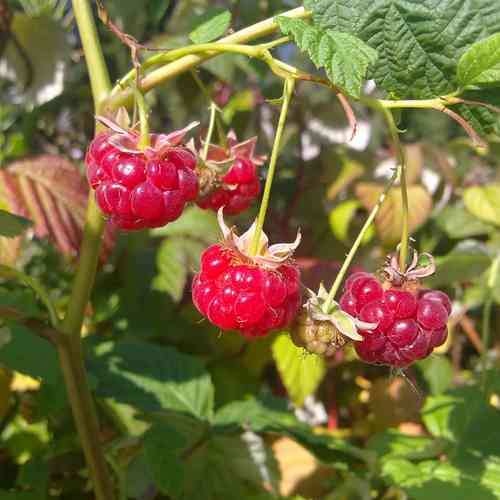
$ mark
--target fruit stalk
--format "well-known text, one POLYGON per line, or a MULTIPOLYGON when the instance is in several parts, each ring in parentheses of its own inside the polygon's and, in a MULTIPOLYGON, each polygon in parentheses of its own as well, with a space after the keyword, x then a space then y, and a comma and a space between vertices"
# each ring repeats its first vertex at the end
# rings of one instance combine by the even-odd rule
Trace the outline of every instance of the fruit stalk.
POLYGON ((210 144, 212 137, 214 129, 215 122, 217 110, 216 104, 212 101, 210 105, 210 116, 209 125, 202 153, 202 160, 205 161, 207 160, 210 144))
POLYGON ((366 232, 375 218, 386 197, 388 192, 394 183, 398 176, 398 172, 396 169, 379 198, 376 204, 366 220, 341 267, 331 288, 323 307, 325 311, 328 311, 332 303, 350 265, 365 236, 366 232))
POLYGON ((150 134, 148 118, 148 111, 146 102, 143 94, 140 89, 136 88, 134 92, 135 96, 135 100, 139 114, 140 131, 140 135, 139 148, 143 149, 150 145, 150 134))
POLYGON ((401 239, 399 251, 399 266, 402 273, 405 272, 407 264, 409 249, 409 210, 406 173, 406 157, 399 137, 399 133, 391 111, 384 107, 382 107, 383 113, 385 118, 395 147, 399 163, 399 172, 402 201, 402 220, 401 239))
MULTIPOLYGON (((99 426, 95 405, 89 388, 81 346, 80 334, 85 311, 95 277, 102 234, 104 229, 104 221, 95 203, 94 196, 90 193, 82 244, 80 250, 80 257, 67 312, 61 326, 62 334, 58 346, 59 359, 77 430, 79 435, 97 500, 113 500, 115 496, 110 474, 98 440, 99 426)), ((96 112, 100 110, 111 89, 111 85, 97 33, 89 0, 72 0, 73 10, 78 26, 87 63, 96 112)))
POLYGON ((260 240, 269 203, 272 184, 276 168, 277 161, 279 154, 281 141, 285 125, 291 99, 296 81, 292 78, 287 78, 284 84, 283 101, 279 120, 272 149, 268 172, 258 216, 254 236, 252 241, 251 252, 255 256, 259 249, 260 240))

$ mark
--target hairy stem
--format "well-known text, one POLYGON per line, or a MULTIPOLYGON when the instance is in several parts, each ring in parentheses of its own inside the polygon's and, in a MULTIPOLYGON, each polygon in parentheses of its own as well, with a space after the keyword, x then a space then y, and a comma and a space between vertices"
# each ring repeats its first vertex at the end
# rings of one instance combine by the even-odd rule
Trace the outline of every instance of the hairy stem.
MULTIPOLYGON (((109 471, 99 443, 99 426, 96 409, 89 387, 81 348, 80 335, 85 309, 88 303, 95 276, 102 235, 104 228, 104 221, 95 203, 94 196, 90 193, 82 244, 80 250, 80 257, 67 312, 61 327, 63 334, 58 344, 59 358, 77 430, 79 435, 97 500, 114 500, 114 490, 109 471)), ((89 0, 73 0, 73 10, 79 30, 86 59, 96 111, 99 111, 111 88, 109 77, 98 38, 89 0)))
POLYGON ((401 239, 399 253, 399 266, 402 273, 405 273, 408 258, 409 248, 409 210, 406 168, 406 157, 399 137, 399 133, 391 111, 383 107, 382 106, 383 113, 387 123, 397 155, 399 164, 400 182, 402 201, 402 220, 401 239))
POLYGON ((324 310, 328 311, 338 291, 347 271, 351 264, 357 251, 359 248, 368 229, 373 222, 388 193, 398 176, 398 172, 396 169, 392 176, 371 212, 366 220, 341 267, 331 288, 328 296, 323 306, 324 310))
POLYGON ((215 122, 217 110, 217 107, 213 101, 212 101, 210 105, 210 118, 209 125, 203 148, 202 155, 202 160, 205 161, 207 160, 208 152, 214 129, 215 122))
POLYGON ((269 203, 272 184, 276 168, 277 161, 279 154, 281 141, 285 125, 290 103, 293 93, 295 82, 294 78, 287 78, 285 82, 284 86, 282 107, 273 145, 269 166, 256 226, 251 248, 251 254, 255 255, 259 252, 261 236, 269 203))
POLYGON ((150 145, 150 134, 148 116, 148 110, 146 102, 143 94, 140 89, 136 88, 134 92, 135 92, 135 98, 139 114, 140 132, 139 148, 144 149, 150 145))
MULTIPOLYGON (((216 56, 219 53, 213 51, 213 45, 220 44, 239 44, 251 41, 273 33, 279 28, 273 17, 260 22, 232 34, 221 39, 215 44, 211 44, 212 52, 203 52, 199 54, 193 54, 187 55, 153 71, 143 78, 141 84, 141 88, 145 91, 149 90, 159 84, 187 71, 216 56)), ((110 108, 115 109, 121 106, 130 104, 132 97, 131 89, 119 90, 116 92, 111 96, 107 103, 110 108)), ((282 15, 293 18, 304 18, 308 17, 312 14, 301 7, 283 13, 282 15)))

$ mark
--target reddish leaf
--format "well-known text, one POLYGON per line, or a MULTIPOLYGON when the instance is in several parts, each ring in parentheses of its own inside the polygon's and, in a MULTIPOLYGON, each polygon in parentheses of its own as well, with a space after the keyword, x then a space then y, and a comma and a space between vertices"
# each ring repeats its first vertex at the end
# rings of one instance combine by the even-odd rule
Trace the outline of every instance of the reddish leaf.
MULTIPOLYGON (((56 245, 63 254, 76 257, 80 246, 89 190, 87 183, 76 166, 64 158, 53 155, 42 155, 31 159, 15 162, 0 172, 1 197, 10 211, 33 220, 35 235, 40 238, 47 238, 56 245)), ((1 260, 10 259, 10 264, 19 251, 20 238, 5 241, 1 237, 2 251, 1 260)), ((104 260, 112 249, 114 242, 114 234, 108 225, 105 232, 101 259, 104 260)))

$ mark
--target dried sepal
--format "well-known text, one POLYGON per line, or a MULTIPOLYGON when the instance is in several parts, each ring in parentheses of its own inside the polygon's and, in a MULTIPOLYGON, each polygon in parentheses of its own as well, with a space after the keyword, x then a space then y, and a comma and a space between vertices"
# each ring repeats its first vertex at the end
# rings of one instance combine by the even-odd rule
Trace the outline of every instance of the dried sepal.
POLYGON ((409 281, 417 281, 430 276, 435 273, 436 268, 433 256, 429 253, 424 252, 420 254, 415 250, 411 248, 412 254, 412 260, 410 264, 404 272, 401 269, 399 265, 399 256, 398 252, 388 256, 385 264, 383 270, 386 279, 394 286, 400 286, 409 281))
POLYGON ((257 226, 256 220, 249 229, 239 237, 234 227, 228 227, 224 220, 223 213, 223 206, 218 211, 218 222, 223 236, 224 244, 238 253, 244 261, 248 261, 265 268, 270 269, 275 269, 287 262, 293 255, 300 243, 301 239, 301 234, 299 229, 295 241, 291 243, 280 243, 269 246, 269 240, 266 234, 262 230, 260 236, 259 245, 256 254, 252 253, 251 248, 257 226))
POLYGON ((190 130, 199 125, 199 122, 193 122, 181 129, 172 132, 168 134, 160 134, 154 133, 150 134, 150 145, 143 149, 139 147, 140 133, 137 124, 130 127, 130 121, 128 114, 124 108, 120 108, 114 116, 96 116, 96 120, 104 125, 113 132, 109 140, 112 145, 121 151, 131 154, 143 154, 149 159, 160 158, 183 142, 185 136, 190 130))

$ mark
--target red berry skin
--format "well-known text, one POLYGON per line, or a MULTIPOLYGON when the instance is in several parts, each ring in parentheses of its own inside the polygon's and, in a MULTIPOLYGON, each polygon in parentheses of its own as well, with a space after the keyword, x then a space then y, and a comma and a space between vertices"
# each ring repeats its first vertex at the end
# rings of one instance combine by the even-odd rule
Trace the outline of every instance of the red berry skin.
POLYGON ((359 278, 369 278, 373 276, 371 274, 367 272, 360 271, 352 274, 347 278, 344 284, 344 291, 351 291, 353 282, 359 278))
POLYGON ((365 362, 402 368, 429 355, 434 348, 443 344, 447 337, 447 321, 451 308, 451 303, 447 295, 442 292, 427 289, 416 293, 396 287, 389 288, 379 297, 378 287, 374 284, 375 278, 368 273, 355 273, 345 282, 344 293, 340 299, 340 307, 354 317, 363 321, 378 324, 374 330, 360 330, 363 340, 354 344, 358 356, 365 362), (360 305, 358 297, 368 302, 360 305))
POLYGON ((260 182, 257 173, 256 165, 249 158, 237 157, 229 170, 221 180, 222 185, 205 197, 197 200, 197 205, 204 209, 210 209, 216 211, 223 206, 226 214, 232 215, 236 215, 248 209, 256 199, 260 192, 260 182))
POLYGON ((121 151, 110 142, 112 134, 107 132, 98 135, 90 144, 86 155, 87 175, 91 188, 96 191, 96 201, 101 210, 116 227, 125 230, 135 230, 162 226, 178 218, 181 214, 186 203, 195 199, 198 194, 198 179, 193 170, 196 164, 196 159, 190 151, 183 147, 173 148, 161 153, 162 157, 148 158, 141 152, 133 152, 121 151))
POLYGON ((424 328, 430 330, 439 329, 446 325, 448 318, 448 313, 445 307, 439 301, 423 298, 419 300, 417 311, 417 322, 424 328))
POLYGON ((395 319, 405 319, 414 317, 417 307, 417 299, 413 294, 407 291, 392 288, 384 292, 384 301, 388 308, 393 312, 395 319))
POLYGON ((380 300, 375 300, 365 305, 361 310, 358 318, 365 322, 377 324, 376 330, 385 333, 388 328, 392 325, 394 318, 392 313, 386 305, 380 300))
POLYGON ((379 282, 375 279, 367 279, 363 281, 359 280, 355 282, 351 291, 352 294, 355 298, 358 311, 360 312, 364 305, 382 299, 384 292, 379 282), (356 285, 361 281, 361 285, 357 286, 356 285))
POLYGON ((193 280, 192 287, 193 303, 200 313, 208 318, 214 325, 224 330, 238 330, 244 337, 253 338, 266 335, 271 331, 285 328, 294 318, 298 311, 301 302, 299 281, 300 277, 298 270, 294 265, 287 264, 273 270, 241 262, 234 250, 217 244, 206 249, 201 256, 201 270, 193 280))
POLYGON ((346 312, 352 316, 355 317, 357 316, 357 312, 356 301, 355 299, 350 292, 345 292, 347 293, 343 294, 340 300, 339 304, 342 310, 346 312))
POLYGON ((441 291, 437 290, 433 290, 423 294, 421 298, 428 300, 434 300, 440 303, 444 306, 447 311, 448 315, 450 314, 452 309, 452 305, 448 295, 441 291))
POLYGON ((398 347, 403 347, 408 345, 412 343, 415 339, 418 333, 419 328, 417 323, 413 319, 396 320, 387 331, 387 339, 393 344, 398 347))

